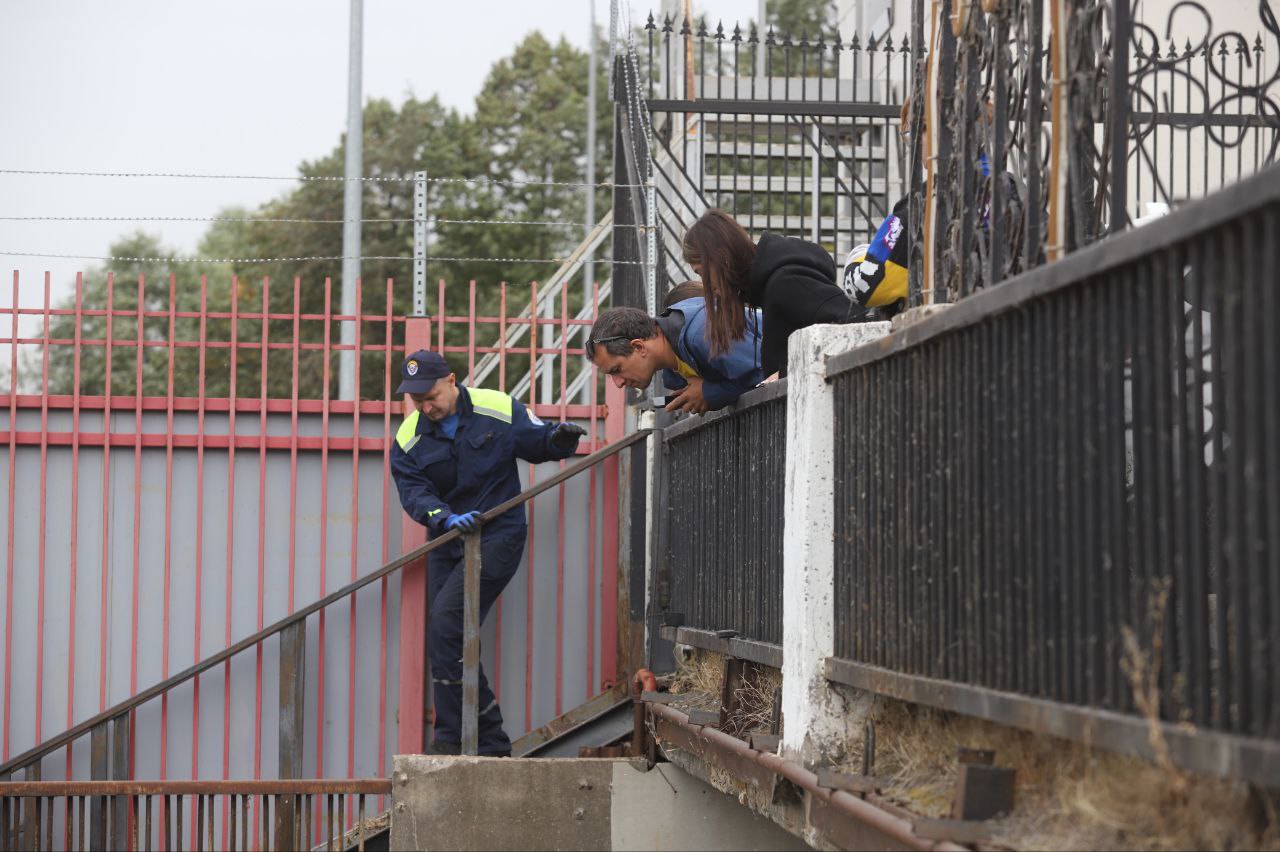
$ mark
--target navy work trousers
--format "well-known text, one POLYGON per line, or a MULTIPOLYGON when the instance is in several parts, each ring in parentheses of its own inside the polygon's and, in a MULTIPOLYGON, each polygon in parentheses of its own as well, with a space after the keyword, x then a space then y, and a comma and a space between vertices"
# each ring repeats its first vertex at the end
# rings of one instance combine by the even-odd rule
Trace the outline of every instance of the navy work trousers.
MULTIPOLYGON (((434 743, 444 751, 457 746, 461 740, 464 577, 465 571, 463 555, 437 551, 429 555, 429 584, 430 606, 428 626, 428 643, 433 682, 435 714, 434 743)), ((482 534, 481 547, 480 617, 481 624, 498 597, 517 570, 525 545, 526 531, 482 534)), ((479 674, 479 735, 478 750, 480 754, 503 755, 510 753, 511 743, 502 726, 502 715, 482 667, 479 674)))

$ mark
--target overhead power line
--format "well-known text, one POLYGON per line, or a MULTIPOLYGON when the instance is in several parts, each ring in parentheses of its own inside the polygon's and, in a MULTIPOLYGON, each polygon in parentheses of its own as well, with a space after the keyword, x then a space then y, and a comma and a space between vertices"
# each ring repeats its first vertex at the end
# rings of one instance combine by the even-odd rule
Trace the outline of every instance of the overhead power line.
MULTIPOLYGON (((343 255, 254 258, 155 257, 110 256, 4 251, 0 251, 0 256, 127 262, 198 264, 259 264, 280 262, 339 261, 346 259, 343 255)), ((529 258, 472 257, 447 257, 431 256, 431 262, 494 263, 518 264, 523 263, 552 264, 563 264, 568 258, 533 259, 529 258)), ((411 256, 361 256, 359 260, 412 261, 416 259, 411 256)), ((618 265, 641 265, 639 261, 605 260, 600 262, 618 265)))
MULTIPOLYGON (((256 223, 326 224, 343 224, 349 220, 338 218, 225 217, 174 217, 152 216, 0 216, 0 221, 25 221, 42 222, 46 221, 103 222, 203 222, 256 223)), ((478 219, 450 219, 433 217, 430 221, 435 224, 548 226, 583 228, 583 222, 558 220, 478 219)), ((368 224, 410 223, 418 221, 412 218, 365 218, 358 221, 368 224)))
MULTIPOLYGON (((348 180, 376 183, 415 183, 414 177, 388 176, 347 178, 343 176, 289 176, 152 172, 103 172, 59 170, 0 169, 0 174, 10 175, 126 178, 155 178, 288 181, 317 182, 344 182, 348 180)), ((439 184, 452 183, 501 186, 553 186, 571 188, 644 188, 639 185, 617 184, 607 181, 596 183, 571 182, 530 179, 498 179, 483 177, 464 178, 448 177, 427 177, 426 182, 439 184)))

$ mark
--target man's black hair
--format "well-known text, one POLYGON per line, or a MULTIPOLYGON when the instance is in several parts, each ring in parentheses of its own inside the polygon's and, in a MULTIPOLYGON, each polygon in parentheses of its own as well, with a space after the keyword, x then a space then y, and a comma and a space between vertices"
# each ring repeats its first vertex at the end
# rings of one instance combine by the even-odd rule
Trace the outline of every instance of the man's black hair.
POLYGON ((648 339, 657 332, 655 320, 642 310, 630 307, 614 307, 601 312, 590 332, 586 347, 587 358, 594 358, 596 345, 602 346, 610 355, 625 356, 630 354, 632 350, 630 341, 637 339, 648 339))

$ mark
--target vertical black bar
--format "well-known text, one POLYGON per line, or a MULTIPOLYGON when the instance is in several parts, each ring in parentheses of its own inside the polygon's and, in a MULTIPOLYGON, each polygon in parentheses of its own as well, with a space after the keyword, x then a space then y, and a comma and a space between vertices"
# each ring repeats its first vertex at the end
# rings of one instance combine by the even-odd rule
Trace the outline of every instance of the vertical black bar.
POLYGON ((1181 496, 1180 479, 1175 472, 1174 427, 1177 406, 1172 396, 1175 359, 1170 348, 1179 343, 1181 325, 1175 312, 1181 311, 1182 303, 1177 297, 1183 271, 1172 251, 1164 250, 1151 257, 1154 278, 1151 309, 1153 377, 1155 431, 1155 497, 1151 507, 1154 513, 1157 549, 1155 555, 1160 572, 1159 581, 1170 585, 1163 621, 1162 711, 1166 718, 1173 719, 1185 704, 1185 697, 1171 689, 1182 671, 1179 651, 1181 599, 1185 591, 1177 581, 1178 555, 1172 547, 1175 533, 1173 521, 1181 496))
POLYGON ((1009 64, 1008 27, 1005 15, 994 15, 992 35, 994 58, 993 122, 990 149, 988 153, 991 186, 989 236, 987 243, 988 263, 986 282, 989 287, 1004 279, 1004 259, 1007 225, 1007 189, 1004 177, 1007 167, 1006 137, 1008 117, 1007 112, 1009 64))
MULTIPOLYGON (((1280 616, 1280 536, 1280 449, 1274 440, 1263 441, 1262 476, 1265 487, 1266 518, 1261 519, 1263 554, 1259 562, 1267 581, 1266 607, 1270 614, 1264 624, 1270 635, 1258 634, 1266 652, 1262 670, 1268 672, 1266 684, 1270 707, 1270 715, 1264 736, 1280 737, 1280 616)), ((1267 285, 1280 274, 1280 252, 1274 235, 1280 232, 1280 208, 1274 205, 1262 216, 1261 233, 1271 236, 1262 240, 1260 273, 1253 283, 1260 290, 1260 309, 1251 320, 1272 331, 1280 319, 1280 301, 1273 287, 1267 285)), ((1263 370, 1261 378, 1263 387, 1274 387, 1280 383, 1280 337, 1273 333, 1263 334, 1265 343, 1258 360, 1263 370)), ((1263 393, 1263 434, 1273 436, 1280 434, 1280 397, 1273 393, 1263 393)), ((1264 720, 1258 719, 1259 731, 1264 720)))
POLYGON ((1044 59, 1042 26, 1043 8, 1041 3, 1033 0, 1029 4, 1028 37, 1029 41, 1027 118, 1025 124, 1027 193, 1022 258, 1023 268, 1027 269, 1040 265, 1043 248, 1041 232, 1042 222, 1042 166, 1040 149, 1043 105, 1043 63, 1044 59))
POLYGON ((938 113, 935 118, 938 147, 933 153, 936 165, 934 171, 936 191, 934 203, 937 208, 933 232, 933 287, 932 298, 934 302, 949 302, 946 265, 943 258, 948 252, 948 226, 951 217, 957 215, 950 202, 952 195, 947 189, 956 178, 951 127, 951 117, 954 110, 954 99, 952 95, 956 89, 956 41, 948 24, 952 9, 952 0, 943 0, 939 16, 940 45, 935 66, 938 76, 938 113))
POLYGON ((1110 80, 1109 115, 1110 161, 1110 234, 1118 233, 1128 225, 1126 213, 1130 95, 1129 90, 1129 50, 1132 24, 1129 0, 1112 0, 1112 66, 1110 80))
POLYGON ((1227 531, 1222 565, 1223 573, 1230 587, 1229 624, 1229 648, 1233 658, 1233 678, 1230 690, 1234 714, 1230 730, 1237 733, 1247 733, 1252 723, 1252 688, 1254 657, 1250 641, 1250 597, 1258 587, 1248 585, 1248 545, 1245 521, 1247 508, 1244 475, 1248 460, 1248 427, 1242 405, 1247 398, 1245 387, 1245 362, 1248 356, 1243 345, 1245 307, 1241 291, 1242 258, 1237 254, 1246 248, 1236 224, 1219 227, 1218 234, 1223 250, 1223 277, 1216 282, 1223 292, 1222 333, 1213 337, 1222 344, 1214 359, 1221 355, 1220 379, 1214 393, 1215 403, 1222 398, 1227 440, 1222 458, 1215 460, 1224 476, 1226 493, 1224 524, 1227 531))

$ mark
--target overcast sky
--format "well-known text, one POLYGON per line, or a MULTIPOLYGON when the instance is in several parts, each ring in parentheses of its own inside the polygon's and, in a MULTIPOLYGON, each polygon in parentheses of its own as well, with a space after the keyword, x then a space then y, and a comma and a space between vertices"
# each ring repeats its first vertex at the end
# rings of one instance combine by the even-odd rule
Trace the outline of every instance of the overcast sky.
MULTIPOLYGON (((346 119, 349 1, 337 0, 0 0, 0 169, 261 174, 292 176, 301 160, 323 156, 337 144, 346 119)), ((468 112, 490 66, 533 29, 586 48, 590 0, 364 0, 364 96, 370 97, 440 96, 445 103, 468 112)), ((229 204, 256 205, 290 188, 283 182, 20 176, 0 174, 0 216, 211 216, 229 204)), ((134 227, 127 223, 0 222, 0 250, 103 256, 112 240, 134 227)), ((0 269, 22 271, 24 304, 39 305, 41 272, 52 270, 56 300, 78 271, 94 262, 0 256, 0 269)), ((149 222, 143 226, 180 252, 193 252, 205 225, 149 222)), ((758 0, 695 0, 695 11, 730 20, 753 18, 758 0)), ((597 24, 607 27, 609 2, 596 0, 597 24)), ((650 10, 645 0, 630 0, 637 20, 650 10)), ((6 282, 0 303, 8 303, 6 282)))

